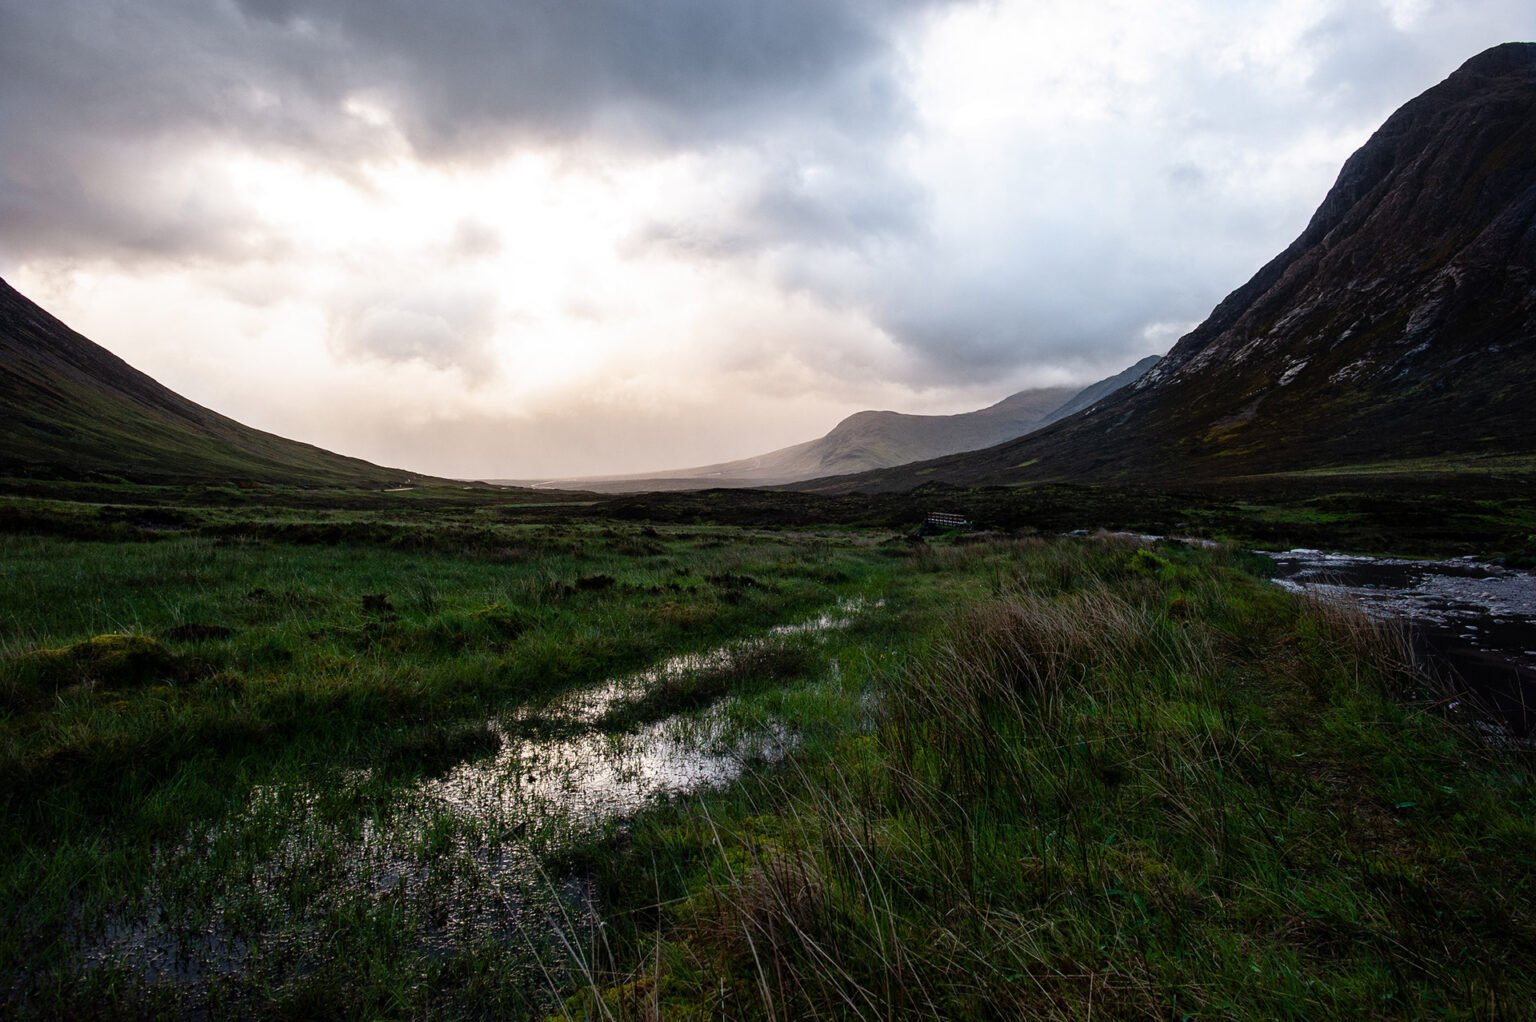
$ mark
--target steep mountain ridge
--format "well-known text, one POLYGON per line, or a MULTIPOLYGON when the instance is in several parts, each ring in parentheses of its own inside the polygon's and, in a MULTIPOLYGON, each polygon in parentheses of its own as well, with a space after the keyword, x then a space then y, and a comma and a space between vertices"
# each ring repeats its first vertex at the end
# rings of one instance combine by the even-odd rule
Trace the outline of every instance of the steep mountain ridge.
POLYGON ((141 482, 263 482, 305 485, 400 483, 415 477, 250 428, 187 400, 71 329, 0 279, 0 475, 46 478, 119 478, 141 482))
POLYGON ((1337 181, 1298 239, 1228 297, 1139 382, 1087 410, 1016 442, 901 469, 806 484, 812 490, 903 488, 929 480, 971 484, 1063 479, 1158 482, 1197 481, 1414 459, 1427 460, 1536 453, 1536 417, 1529 404, 1536 377, 1536 44, 1512 42, 1484 52, 1398 111, 1343 166, 1337 181))

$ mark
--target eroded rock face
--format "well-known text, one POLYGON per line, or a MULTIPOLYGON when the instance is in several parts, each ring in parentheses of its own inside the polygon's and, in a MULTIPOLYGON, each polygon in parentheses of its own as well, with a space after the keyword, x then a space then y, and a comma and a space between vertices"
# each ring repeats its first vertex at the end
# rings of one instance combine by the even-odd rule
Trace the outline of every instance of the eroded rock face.
POLYGON ((1536 416, 1529 401, 1536 378, 1536 43, 1511 43, 1486 51, 1395 113, 1347 163, 1301 237, 1225 300, 1138 383, 1094 407, 1018 442, 923 465, 923 478, 865 477, 849 488, 897 488, 917 482, 1002 483, 1045 478, 1189 481, 1317 466, 1490 453, 1536 453, 1536 416))

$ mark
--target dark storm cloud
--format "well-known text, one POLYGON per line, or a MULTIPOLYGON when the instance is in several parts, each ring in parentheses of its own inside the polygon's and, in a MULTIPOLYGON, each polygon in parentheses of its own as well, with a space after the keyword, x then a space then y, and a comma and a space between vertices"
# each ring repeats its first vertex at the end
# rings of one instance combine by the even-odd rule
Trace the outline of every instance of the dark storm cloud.
POLYGON ((91 251, 227 257, 261 245, 249 235, 254 218, 213 182, 178 182, 169 172, 178 156, 202 144, 275 151, 344 172, 346 162, 388 144, 386 133, 343 110, 349 98, 387 109, 417 156, 437 160, 471 159, 527 139, 655 150, 761 137, 785 124, 822 123, 848 136, 873 137, 899 126, 904 114, 890 35, 905 16, 951 0, 470 0, 428 3, 394 0, 0 0, 0 247, 12 258, 91 251))
POLYGON ((425 151, 472 149, 484 144, 484 132, 529 131, 564 138, 585 128, 686 141, 758 130, 764 120, 786 114, 797 119, 826 115, 851 123, 887 123, 899 102, 885 49, 893 17, 936 3, 928 0, 782 0, 767 3, 719 0, 468 0, 428 5, 412 0, 237 0, 247 19, 274 24, 306 37, 341 39, 385 74, 368 83, 388 94, 404 115, 411 140, 425 151))

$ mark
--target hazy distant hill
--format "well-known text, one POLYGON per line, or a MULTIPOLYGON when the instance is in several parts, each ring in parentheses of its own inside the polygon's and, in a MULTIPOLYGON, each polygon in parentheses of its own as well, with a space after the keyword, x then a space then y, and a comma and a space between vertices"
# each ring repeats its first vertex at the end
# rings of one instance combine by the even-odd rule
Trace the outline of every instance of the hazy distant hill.
POLYGON ((694 489, 728 486, 769 486, 830 475, 894 466, 956 452, 975 450, 1023 435, 1091 404, 1144 375, 1159 359, 1151 355, 1121 373, 1079 391, 1063 387, 1025 390, 978 411, 949 415, 919 415, 888 411, 862 411, 845 418, 823 437, 752 458, 668 472, 561 480, 560 485, 604 492, 694 489))
POLYGON ((1300 238, 1224 301, 1136 385, 1024 439, 928 463, 805 485, 816 490, 895 489, 930 481, 997 484, 1041 479, 1124 480, 1168 483, 1395 462, 1459 464, 1485 456, 1536 454, 1536 44, 1518 42, 1488 50, 1395 113, 1349 161, 1300 238))
POLYGON ((259 481, 304 484, 387 484, 408 481, 412 476, 249 428, 183 398, 69 328, 0 279, 0 475, 71 479, 117 477, 136 481, 205 482, 259 481))

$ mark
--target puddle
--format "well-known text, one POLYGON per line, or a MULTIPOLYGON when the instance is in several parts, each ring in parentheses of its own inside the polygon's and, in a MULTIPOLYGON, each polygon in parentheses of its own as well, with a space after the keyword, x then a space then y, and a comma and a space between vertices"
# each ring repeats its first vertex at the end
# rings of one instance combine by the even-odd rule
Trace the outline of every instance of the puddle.
POLYGON ((479 818, 505 821, 520 833, 552 825, 561 839, 576 837, 614 819, 632 815, 651 801, 725 784, 739 776, 748 763, 778 760, 792 747, 793 737, 781 723, 769 722, 749 730, 730 720, 722 704, 694 717, 668 718, 630 733, 612 734, 590 731, 569 738, 519 741, 503 732, 503 750, 490 760, 462 765, 444 777, 425 785, 424 794, 459 812, 479 818))
POLYGON ((1473 691, 1482 697, 1517 735, 1527 736, 1536 731, 1536 574, 1466 558, 1431 560, 1368 557, 1300 549, 1267 554, 1279 568, 1274 582, 1289 590, 1349 601, 1378 616, 1410 622, 1417 637, 1452 666, 1473 691))
POLYGON ((1087 537, 1105 539, 1128 540, 1144 544, 1167 542, 1209 549, 1217 549, 1222 544, 1206 538, 1183 536, 1167 536, 1159 534, 1102 530, 1092 533, 1085 529, 1078 529, 1064 534, 1069 537, 1080 538, 1087 537))
POLYGON ((848 627, 857 617, 871 609, 879 609, 885 606, 885 600, 867 601, 861 598, 839 600, 835 608, 807 621, 776 626, 770 629, 770 634, 777 636, 786 636, 836 630, 848 627))
POLYGON ((688 793, 731 782, 751 763, 777 761, 792 748, 795 736, 780 720, 756 721, 745 727, 730 716, 731 700, 724 700, 699 713, 674 715, 627 733, 606 733, 592 729, 611 713, 663 684, 695 674, 724 669, 778 639, 823 633, 848 627, 861 614, 884 605, 882 601, 840 600, 833 609, 808 620, 772 627, 765 638, 750 639, 702 652, 675 656, 649 670, 572 692, 542 706, 522 709, 508 722, 491 722, 501 741, 501 750, 490 759, 464 764, 422 788, 424 793, 459 811, 480 817, 515 819, 518 826, 532 828, 543 822, 555 822, 580 830, 633 814, 653 799, 688 793), (546 739, 516 738, 516 723, 530 719, 584 729, 574 735, 546 739))
POLYGON ((334 919, 358 912, 395 912, 405 940, 427 954, 442 955, 488 941, 515 946, 544 970, 550 948, 574 946, 595 923, 591 893, 581 878, 550 879, 541 868, 548 854, 623 821, 654 802, 729 784, 751 764, 776 761, 792 750, 797 736, 781 721, 744 718, 733 697, 612 734, 600 727, 607 717, 663 684, 731 667, 763 649, 846 627, 876 603, 850 599, 811 619, 775 627, 760 637, 666 660, 650 669, 574 691, 487 723, 500 739, 500 750, 399 790, 366 770, 348 772, 327 785, 258 786, 240 812, 156 855, 140 904, 77 936, 81 969, 120 969, 139 981, 198 991, 218 979, 279 982, 334 955, 334 919))
POLYGON ((101 941, 86 952, 85 961, 92 967, 106 966, 112 949, 133 949, 139 976, 149 985, 168 984, 183 986, 196 983, 211 975, 228 976, 236 974, 244 967, 250 950, 247 941, 217 928, 203 928, 190 932, 171 932, 157 920, 145 919, 113 919, 107 925, 101 941))

